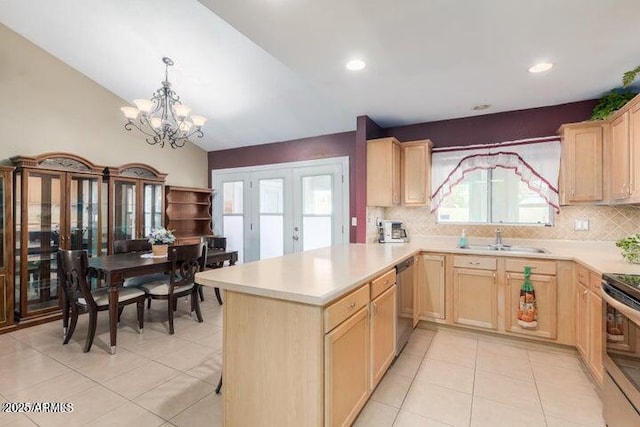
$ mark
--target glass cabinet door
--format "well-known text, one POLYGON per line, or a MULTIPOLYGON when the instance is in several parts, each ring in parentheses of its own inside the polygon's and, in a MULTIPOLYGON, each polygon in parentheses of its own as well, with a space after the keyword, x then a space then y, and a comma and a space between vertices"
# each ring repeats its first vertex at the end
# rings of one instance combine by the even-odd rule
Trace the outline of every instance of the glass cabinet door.
POLYGON ((61 242, 61 207, 64 202, 64 182, 62 174, 53 174, 37 172, 32 172, 27 175, 27 190, 26 212, 27 218, 23 218, 23 226, 27 225, 27 255, 26 272, 23 268, 26 285, 21 295, 24 299, 22 308, 30 312, 59 306, 59 291, 56 261, 57 252, 61 242))
POLYGON ((114 181, 114 240, 134 239, 138 237, 136 219, 136 183, 127 181, 114 181))
POLYGON ((99 196, 100 180, 96 177, 72 176, 70 180, 69 203, 69 244, 64 246, 74 250, 79 249, 86 249, 89 256, 95 256, 100 254, 100 250, 99 246, 100 238, 98 227, 99 223, 100 195, 99 196))
POLYGON ((141 237, 148 236, 152 228, 162 227, 163 205, 163 185, 157 184, 143 183, 144 190, 143 193, 144 197, 143 204, 144 211, 143 218, 143 233, 141 237))
MULTIPOLYGON (((7 260, 5 258, 6 244, 5 240, 6 230, 6 213, 5 215, 6 207, 4 201, 6 192, 5 185, 6 185, 4 176, 0 175, 0 270, 4 271, 6 264, 7 260)), ((2 301, 0 301, 0 306, 1 308, 2 301)), ((0 295, 1 300, 2 295, 0 295)))

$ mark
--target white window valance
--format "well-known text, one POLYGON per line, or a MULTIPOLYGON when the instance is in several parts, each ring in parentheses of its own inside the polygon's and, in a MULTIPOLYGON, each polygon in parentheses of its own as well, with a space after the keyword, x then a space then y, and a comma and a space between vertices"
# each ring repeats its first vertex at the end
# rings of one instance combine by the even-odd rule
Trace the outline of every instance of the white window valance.
POLYGON ((529 187, 533 191, 537 193, 559 212, 558 183, 561 151, 560 138, 556 136, 504 142, 495 144, 439 148, 434 148, 432 156, 431 181, 432 192, 431 197, 431 212, 435 211, 443 200, 451 193, 451 189, 458 183, 463 180, 465 174, 478 169, 493 169, 497 167, 512 169, 529 187))

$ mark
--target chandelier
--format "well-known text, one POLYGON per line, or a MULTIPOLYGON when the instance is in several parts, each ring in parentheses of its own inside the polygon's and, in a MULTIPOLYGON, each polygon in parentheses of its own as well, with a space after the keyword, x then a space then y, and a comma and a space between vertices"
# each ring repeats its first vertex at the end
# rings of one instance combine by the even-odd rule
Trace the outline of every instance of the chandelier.
POLYGON ((192 109, 181 103, 179 96, 171 88, 171 84, 168 79, 168 69, 175 64, 169 57, 162 58, 165 65, 165 78, 162 82, 162 87, 155 92, 151 99, 137 99, 133 101, 136 107, 128 106, 120 108, 128 122, 123 126, 129 131, 135 128, 147 135, 146 142, 151 145, 159 144, 163 148, 167 142, 174 149, 183 147, 190 137, 196 135, 199 139, 204 136, 201 128, 207 120, 204 116, 190 115, 192 109))

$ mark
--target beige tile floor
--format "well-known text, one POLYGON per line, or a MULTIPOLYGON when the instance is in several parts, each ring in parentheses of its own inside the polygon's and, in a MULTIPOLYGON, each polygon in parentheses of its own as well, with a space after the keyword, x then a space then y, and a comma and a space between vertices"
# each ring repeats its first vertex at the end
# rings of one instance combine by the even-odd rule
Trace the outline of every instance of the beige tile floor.
MULTIPOLYGON (((205 322, 200 324, 189 316, 187 302, 180 301, 174 336, 168 336, 165 310, 161 302, 154 300, 151 310, 146 313, 144 334, 137 334, 134 308, 126 308, 118 333, 118 353, 113 356, 108 354, 109 335, 107 313, 100 313, 97 336, 90 354, 82 353, 87 323, 87 316, 82 316, 72 340, 66 347, 61 344, 61 321, 0 335, 0 401, 21 402, 73 402, 74 412, 65 414, 16 414, 0 413, 0 427, 45 426, 203 426, 214 427, 222 424, 222 399, 213 392, 221 371, 222 313, 210 289, 206 289, 206 300, 202 305, 205 322)), ((356 426, 506 426, 547 426, 551 427, 604 426, 601 416, 601 403, 592 385, 574 354, 550 351, 545 347, 506 342, 480 335, 451 331, 416 330, 404 351, 387 373, 356 421, 356 426)))
POLYGON ((605 427, 601 415, 602 405, 594 387, 575 353, 564 349, 448 329, 435 331, 416 329, 402 353, 389 370, 354 424, 359 427, 435 427, 452 426, 469 427, 573 427, 584 426, 605 427))

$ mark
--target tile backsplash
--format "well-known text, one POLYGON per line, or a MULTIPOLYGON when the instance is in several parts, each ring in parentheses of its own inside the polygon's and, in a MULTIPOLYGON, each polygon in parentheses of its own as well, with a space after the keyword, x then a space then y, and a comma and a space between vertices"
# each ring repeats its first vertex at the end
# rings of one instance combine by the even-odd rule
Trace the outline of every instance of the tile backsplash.
MULTIPOLYGON (((517 226, 507 225, 501 226, 503 238, 542 239, 581 240, 617 240, 632 234, 640 232, 640 206, 562 206, 560 213, 555 215, 555 223, 552 227, 536 226, 517 226), (576 221, 588 220, 589 229, 585 231, 574 231, 576 221)), ((429 208, 405 207, 382 208, 374 207, 367 207, 368 222, 367 229, 368 242, 376 239, 375 221, 376 217, 403 221, 409 235, 459 235, 464 227, 469 237, 485 237, 490 238, 495 235, 496 225, 480 225, 436 224, 436 215, 429 212, 429 208)))

